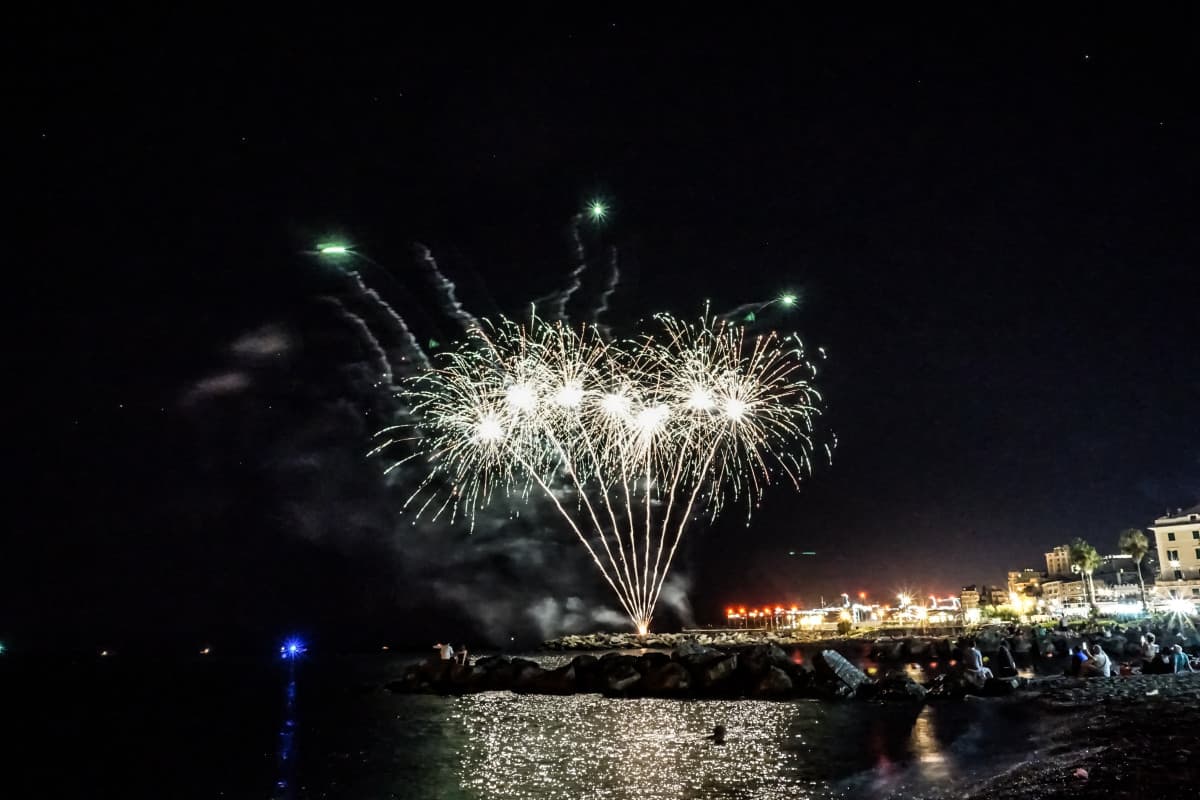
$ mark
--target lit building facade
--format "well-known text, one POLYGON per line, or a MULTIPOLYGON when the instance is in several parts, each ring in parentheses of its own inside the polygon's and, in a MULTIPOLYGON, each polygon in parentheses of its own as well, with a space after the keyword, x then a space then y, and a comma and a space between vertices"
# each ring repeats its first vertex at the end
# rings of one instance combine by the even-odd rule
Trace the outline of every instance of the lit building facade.
POLYGON ((1070 549, 1068 545, 1060 545, 1055 547, 1052 551, 1045 554, 1046 564, 1046 573, 1049 579, 1069 577, 1072 573, 1070 559, 1070 549))
POLYGON ((1022 570, 1008 572, 1008 593, 1025 596, 1037 593, 1038 588, 1043 580, 1042 572, 1027 568, 1022 570))
POLYGON ((1185 599, 1200 598, 1200 504, 1157 518, 1150 528, 1154 533, 1158 558, 1159 571, 1156 583, 1156 594, 1163 599, 1178 598, 1185 599))

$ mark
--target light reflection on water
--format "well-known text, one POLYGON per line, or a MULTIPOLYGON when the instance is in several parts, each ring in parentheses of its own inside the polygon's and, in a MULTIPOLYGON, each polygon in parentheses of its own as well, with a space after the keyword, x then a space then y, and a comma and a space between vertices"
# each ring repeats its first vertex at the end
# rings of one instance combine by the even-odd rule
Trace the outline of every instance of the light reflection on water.
POLYGON ((461 699, 452 718, 471 729, 459 768, 463 786, 486 798, 656 798, 753 796, 768 776, 771 792, 787 791, 790 797, 810 797, 810 785, 788 766, 788 753, 779 746, 789 737, 803 738, 801 732, 789 733, 789 719, 794 716, 794 705, 753 702, 705 702, 683 703, 661 700, 612 701, 595 695, 570 697, 520 696, 496 693, 461 699), (727 726, 727 744, 718 746, 706 738, 717 721, 727 726))
POLYGON ((447 722, 460 728, 462 736, 457 772, 459 786, 469 796, 484 798, 648 798, 828 798, 930 796, 947 787, 981 763, 981 750, 970 731, 987 728, 956 711, 928 707, 922 711, 811 702, 612 700, 593 695, 562 697, 488 693, 452 699, 447 722), (727 726, 727 744, 717 745, 707 738, 716 723, 727 726))
POLYGON ((303 731, 289 784, 296 798, 508 799, 515 798, 633 800, 723 798, 956 798, 985 771, 991 775, 1023 759, 1031 748, 1037 724, 1024 705, 971 701, 913 708, 849 702, 611 699, 595 695, 551 696, 491 692, 467 696, 394 695, 382 690, 348 691, 349 673, 376 687, 395 669, 387 663, 314 663, 297 681, 304 711, 295 722, 303 731), (726 745, 717 745, 708 738, 717 723, 727 727, 726 745))

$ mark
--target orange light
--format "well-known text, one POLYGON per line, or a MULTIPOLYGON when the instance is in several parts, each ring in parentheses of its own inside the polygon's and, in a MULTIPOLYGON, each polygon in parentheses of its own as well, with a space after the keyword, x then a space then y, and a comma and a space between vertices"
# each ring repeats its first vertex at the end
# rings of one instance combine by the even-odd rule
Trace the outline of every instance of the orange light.
POLYGON ((949 662, 949 666, 952 667, 956 666, 957 663, 956 660, 950 660, 949 662))
POLYGON ((860 591, 859 594, 860 599, 865 599, 866 597, 866 592, 864 591, 860 591))
POLYGON ((938 662, 934 661, 929 664, 930 668, 935 669, 937 668, 938 664, 938 662))
POLYGON ((746 613, 746 609, 743 607, 741 608, 739 608, 739 614, 744 614, 746 613))
POLYGON ((798 612, 798 606, 794 605, 793 605, 790 610, 794 613, 794 612, 798 612))

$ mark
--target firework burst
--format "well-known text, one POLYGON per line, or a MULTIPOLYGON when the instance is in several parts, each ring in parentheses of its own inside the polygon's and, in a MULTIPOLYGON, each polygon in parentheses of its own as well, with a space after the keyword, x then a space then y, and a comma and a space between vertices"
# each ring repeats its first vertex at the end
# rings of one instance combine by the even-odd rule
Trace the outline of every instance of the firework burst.
POLYGON ((608 342, 593 325, 575 327, 534 317, 524 324, 506 320, 472 326, 460 347, 442 354, 437 365, 402 384, 401 395, 416 422, 384 429, 377 453, 405 444, 407 452, 388 468, 421 458, 429 469, 404 506, 417 516, 468 518, 495 502, 524 503, 536 492, 547 497, 585 547, 639 632, 647 632, 662 588, 688 522, 704 517, 713 519, 732 502, 745 504, 747 519, 771 483, 784 482, 797 486, 810 471, 814 424, 822 398, 810 382, 817 374, 798 339, 774 334, 750 335, 742 326, 706 315, 690 322, 659 314, 651 331, 638 338, 608 342))

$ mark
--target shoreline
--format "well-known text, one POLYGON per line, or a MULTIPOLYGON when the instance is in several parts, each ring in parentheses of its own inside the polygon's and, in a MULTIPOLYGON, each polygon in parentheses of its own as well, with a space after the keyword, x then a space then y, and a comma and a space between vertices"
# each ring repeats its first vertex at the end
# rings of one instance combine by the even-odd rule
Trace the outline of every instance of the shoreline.
POLYGON ((1063 678, 1014 698, 987 702, 1031 702, 1048 720, 1047 732, 1035 742, 1033 753, 1020 764, 983 780, 964 795, 972 800, 1055 800, 1059 798, 1104 798, 1179 797, 1178 788, 1200 785, 1200 672, 1169 675, 1142 675, 1106 678, 1063 678))

